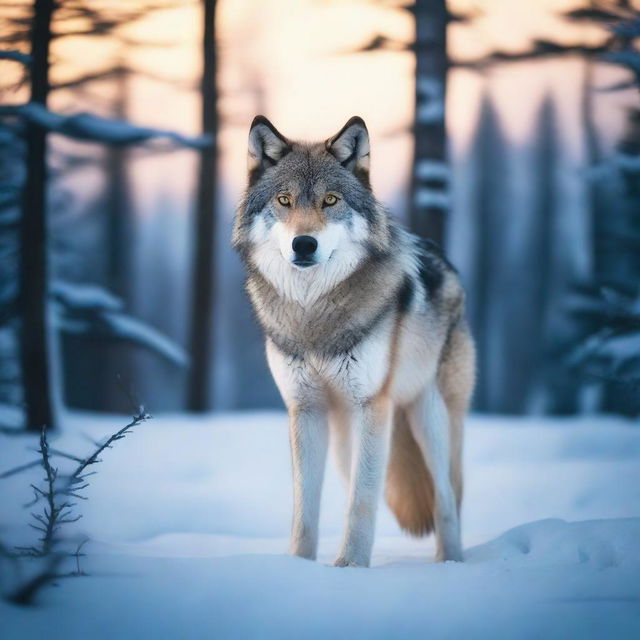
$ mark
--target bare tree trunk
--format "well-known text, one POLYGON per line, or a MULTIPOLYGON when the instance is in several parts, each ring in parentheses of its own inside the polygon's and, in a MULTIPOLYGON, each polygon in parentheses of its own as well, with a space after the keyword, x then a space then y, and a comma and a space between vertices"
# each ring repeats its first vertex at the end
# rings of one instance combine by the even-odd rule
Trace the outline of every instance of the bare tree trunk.
POLYGON ((448 14, 445 0, 417 0, 413 9, 416 25, 416 98, 414 134, 415 144, 410 200, 409 225, 413 232, 442 244, 444 239, 446 217, 450 206, 449 184, 449 170, 446 154, 445 105, 447 66, 447 32, 448 14))
POLYGON ((190 348, 191 364, 188 394, 188 408, 193 411, 203 411, 209 408, 208 396, 211 385, 213 368, 212 353, 214 334, 213 304, 216 288, 214 267, 216 218, 215 214, 217 175, 217 142, 214 137, 218 126, 217 109, 215 22, 216 0, 202 0, 204 29, 203 42, 203 71, 201 87, 202 97, 202 131, 214 138, 214 145, 201 150, 195 229, 195 254, 192 279, 193 285, 191 312, 190 348))
MULTIPOLYGON (((106 151, 106 169, 108 180, 108 188, 106 208, 107 216, 108 259, 107 274, 107 285, 110 290, 127 301, 130 289, 129 280, 132 271, 130 257, 132 250, 131 244, 130 203, 126 170, 127 154, 126 147, 118 145, 108 145, 106 151)), ((114 70, 115 96, 112 112, 113 117, 119 120, 127 120, 127 79, 128 71, 124 64, 124 56, 121 56, 114 70)))
MULTIPOLYGON (((127 171, 128 147, 120 145, 107 145, 105 169, 107 175, 106 212, 106 232, 107 254, 106 287, 123 300, 126 308, 132 309, 132 282, 134 275, 132 255, 136 255, 133 243, 132 201, 130 197, 127 171)), ((103 364, 92 386, 93 398, 87 398, 83 401, 100 410, 113 411, 114 409, 124 411, 130 409, 130 402, 118 381, 118 376, 135 368, 131 350, 121 345, 98 343, 87 346, 103 364)), ((111 107, 112 116, 118 120, 127 121, 128 109, 129 70, 126 65, 126 44, 122 44, 114 70, 114 100, 111 107)))
MULTIPOLYGON (((40 432, 43 426, 52 429, 56 427, 52 397, 50 361, 50 344, 48 332, 48 267, 46 199, 47 176, 46 159, 46 131, 33 124, 28 124, 26 132, 26 154, 27 172, 24 189, 22 214, 20 225, 21 257, 20 281, 21 345, 22 383, 26 408, 25 423, 27 429, 40 432)), ((46 105, 49 89, 49 52, 51 37, 51 21, 54 8, 54 0, 36 0, 31 35, 31 101, 46 105)))

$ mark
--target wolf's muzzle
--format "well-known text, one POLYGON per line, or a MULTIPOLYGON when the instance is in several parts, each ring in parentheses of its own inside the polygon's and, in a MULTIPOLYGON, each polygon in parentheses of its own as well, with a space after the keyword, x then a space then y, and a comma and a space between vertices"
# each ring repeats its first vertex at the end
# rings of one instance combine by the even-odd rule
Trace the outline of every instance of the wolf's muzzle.
POLYGON ((306 235, 295 236, 292 242, 292 248, 295 255, 293 262, 296 266, 304 267, 311 266, 316 263, 312 256, 317 251, 318 243, 314 237, 306 235))

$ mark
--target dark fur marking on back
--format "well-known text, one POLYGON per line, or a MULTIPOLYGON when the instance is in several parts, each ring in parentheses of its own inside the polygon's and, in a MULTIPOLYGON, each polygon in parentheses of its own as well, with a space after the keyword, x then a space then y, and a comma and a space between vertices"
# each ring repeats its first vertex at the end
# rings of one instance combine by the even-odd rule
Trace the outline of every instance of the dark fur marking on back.
POLYGON ((434 241, 429 239, 420 239, 419 244, 422 249, 428 253, 434 254, 438 258, 443 262, 446 267, 452 271, 457 274, 458 272, 454 266, 448 259, 441 245, 434 241))
POLYGON ((440 245, 430 240, 421 239, 418 243, 420 260, 419 275, 424 286, 427 297, 432 298, 436 297, 443 283, 445 275, 449 271, 457 273, 456 269, 451 264, 447 259, 440 245))
POLYGON ((415 294, 415 284, 412 277, 406 274, 398 293, 398 308, 401 313, 405 313, 409 310, 415 294))
POLYGON ((438 266, 432 256, 427 253, 423 253, 420 257, 419 275, 422 282, 429 297, 434 298, 442 284, 444 277, 442 270, 438 266))

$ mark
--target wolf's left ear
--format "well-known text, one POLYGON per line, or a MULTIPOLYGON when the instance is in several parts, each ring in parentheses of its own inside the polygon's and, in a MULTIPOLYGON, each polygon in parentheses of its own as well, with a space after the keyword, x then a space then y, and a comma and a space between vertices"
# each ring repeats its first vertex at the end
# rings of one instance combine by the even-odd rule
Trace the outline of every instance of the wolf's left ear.
POLYGON ((370 148, 369 137, 366 125, 362 118, 354 115, 338 133, 326 141, 326 148, 343 166, 351 171, 368 187, 369 183, 369 170, 370 148))
POLYGON ((248 167, 250 184, 256 181, 267 168, 274 165, 292 149, 289 142, 274 126, 266 117, 259 115, 254 118, 250 128, 248 150, 248 167))

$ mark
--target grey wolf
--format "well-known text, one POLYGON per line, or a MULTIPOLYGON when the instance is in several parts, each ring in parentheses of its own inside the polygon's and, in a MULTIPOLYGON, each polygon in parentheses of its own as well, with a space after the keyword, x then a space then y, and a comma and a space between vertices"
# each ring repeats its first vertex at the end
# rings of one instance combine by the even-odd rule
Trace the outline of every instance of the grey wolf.
POLYGON ((366 125, 360 117, 352 117, 337 134, 323 142, 309 143, 286 139, 264 116, 257 116, 250 127, 248 155, 248 187, 236 213, 232 242, 246 264, 248 294, 265 335, 268 364, 289 413, 294 492, 291 553, 305 558, 316 559, 321 488, 329 442, 349 490, 345 530, 336 566, 369 566, 371 558, 377 507, 386 476, 386 498, 401 527, 418 537, 435 529, 438 560, 462 561, 459 515, 463 484, 462 464, 463 422, 475 381, 475 349, 464 318, 464 295, 457 273, 434 243, 424 242, 402 229, 375 198, 369 180, 370 141, 366 125))

